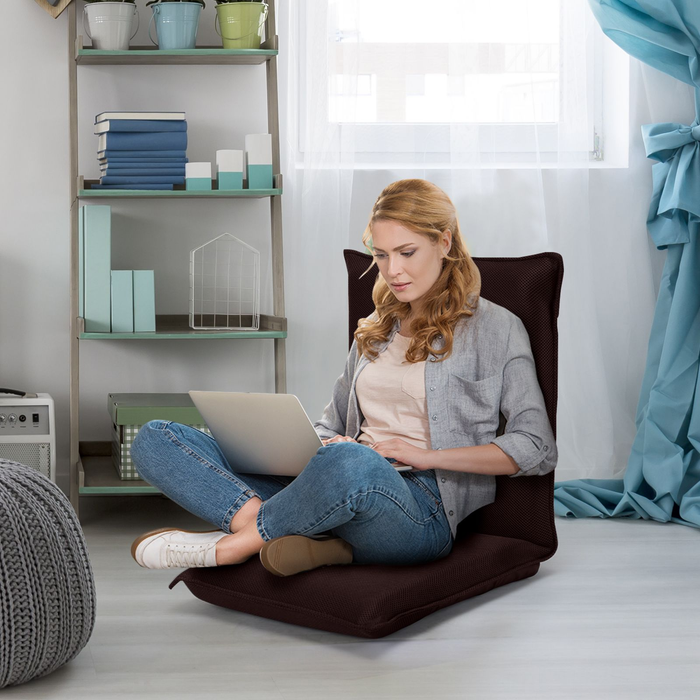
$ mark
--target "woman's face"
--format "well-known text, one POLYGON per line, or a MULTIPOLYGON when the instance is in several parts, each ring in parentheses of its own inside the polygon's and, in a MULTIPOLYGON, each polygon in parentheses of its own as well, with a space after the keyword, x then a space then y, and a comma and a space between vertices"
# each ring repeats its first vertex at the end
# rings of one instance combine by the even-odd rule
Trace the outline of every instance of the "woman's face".
POLYGON ((412 313, 416 315, 422 307, 422 298, 430 290, 437 280, 442 270, 443 252, 448 252, 451 244, 451 231, 444 231, 442 245, 433 244, 427 237, 416 233, 392 220, 375 221, 371 228, 374 257, 381 275, 399 300, 411 304, 412 313), (400 283, 406 286, 396 286, 400 283))

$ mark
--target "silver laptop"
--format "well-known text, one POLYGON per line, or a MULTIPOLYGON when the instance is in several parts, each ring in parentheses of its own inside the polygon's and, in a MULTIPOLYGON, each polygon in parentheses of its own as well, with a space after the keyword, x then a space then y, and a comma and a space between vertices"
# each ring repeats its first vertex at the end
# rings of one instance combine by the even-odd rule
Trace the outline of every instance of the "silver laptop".
MULTIPOLYGON (((237 472, 292 476, 298 476, 323 444, 298 398, 292 394, 204 391, 188 391, 189 395, 199 411, 232 469, 237 472)), ((397 471, 412 470, 410 466, 395 466, 397 471)))

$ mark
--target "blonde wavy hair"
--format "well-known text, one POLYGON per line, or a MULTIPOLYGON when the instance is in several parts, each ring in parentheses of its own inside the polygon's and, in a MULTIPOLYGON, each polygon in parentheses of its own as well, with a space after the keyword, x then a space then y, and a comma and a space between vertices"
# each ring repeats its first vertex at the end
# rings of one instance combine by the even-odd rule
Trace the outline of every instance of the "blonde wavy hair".
MULTIPOLYGON (((381 192, 374 205, 362 239, 367 249, 374 255, 372 240, 372 225, 378 221, 391 220, 429 239, 434 245, 442 243, 442 233, 449 229, 452 235, 450 251, 445 256, 441 273, 433 286, 424 297, 424 316, 412 320, 413 337, 406 353, 406 360, 410 363, 425 361, 432 352, 441 361, 449 357, 453 348, 454 327, 462 316, 471 317, 478 305, 481 287, 480 272, 467 250, 461 234, 455 208, 447 194, 433 183, 420 179, 404 179, 390 184, 381 192), (432 344, 440 334, 444 340, 443 350, 434 349, 432 344)), ((372 361, 380 354, 376 347, 387 340, 396 319, 407 319, 411 311, 410 303, 398 300, 382 276, 378 273, 372 294, 376 314, 359 320, 354 336, 360 357, 363 353, 372 361)), ((376 263, 376 257, 363 275, 368 273, 376 263)))

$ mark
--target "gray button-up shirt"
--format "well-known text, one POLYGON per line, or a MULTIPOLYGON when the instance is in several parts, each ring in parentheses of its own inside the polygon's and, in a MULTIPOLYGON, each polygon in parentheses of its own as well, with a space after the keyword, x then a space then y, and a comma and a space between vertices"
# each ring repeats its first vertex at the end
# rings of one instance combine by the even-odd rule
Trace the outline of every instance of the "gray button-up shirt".
MULTIPOLYGON (((554 470, 557 462, 557 448, 538 381, 528 333, 520 319, 510 311, 481 297, 473 316, 461 318, 455 326, 452 354, 440 363, 432 353, 425 364, 425 385, 431 449, 440 450, 494 443, 515 461, 520 469, 512 477, 544 475, 554 470)), ((340 435, 358 438, 363 420, 356 394, 356 379, 370 360, 364 355, 358 358, 356 342, 352 342, 344 373, 334 383, 332 398, 314 427, 320 438, 327 439, 340 435)), ((435 469, 436 478, 453 537, 459 523, 471 513, 496 499, 496 476, 440 469, 435 469)), ((381 353, 385 350, 400 327, 400 321, 396 320, 387 341, 377 348, 381 353)), ((444 341, 440 336, 434 346, 442 350, 444 341)))

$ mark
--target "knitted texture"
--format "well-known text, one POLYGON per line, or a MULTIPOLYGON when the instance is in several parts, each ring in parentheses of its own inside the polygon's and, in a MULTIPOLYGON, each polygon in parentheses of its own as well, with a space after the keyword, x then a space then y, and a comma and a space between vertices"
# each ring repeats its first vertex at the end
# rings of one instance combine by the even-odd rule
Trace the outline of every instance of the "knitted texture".
POLYGON ((96 603, 94 579, 82 530, 70 502, 56 485, 37 471, 20 464, 0 459, 0 688, 19 684, 47 675, 75 657, 87 643, 94 627, 96 603))

